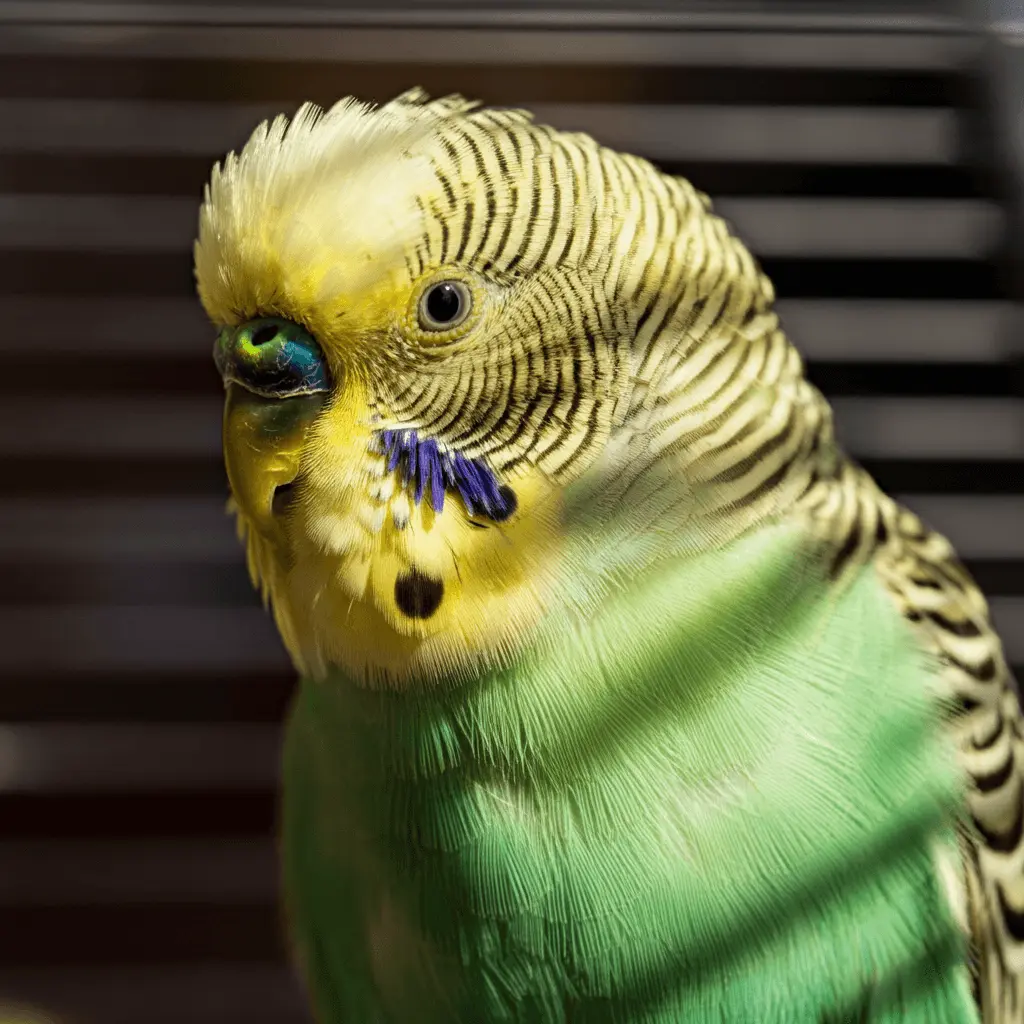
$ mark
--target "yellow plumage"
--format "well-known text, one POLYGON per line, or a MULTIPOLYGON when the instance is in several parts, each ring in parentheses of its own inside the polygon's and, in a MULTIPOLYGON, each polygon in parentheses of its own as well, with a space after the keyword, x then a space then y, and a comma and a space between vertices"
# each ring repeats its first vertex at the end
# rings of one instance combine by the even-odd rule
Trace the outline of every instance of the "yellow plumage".
MULTIPOLYGON (((495 656, 542 613, 544 580, 557 563, 559 494, 540 474, 520 473, 515 486, 522 515, 503 525, 501 542, 482 536, 460 516, 435 516, 427 505, 413 507, 404 493, 388 493, 382 456, 370 450, 376 411, 372 398, 399 382, 381 379, 381 368, 399 373, 400 347, 425 342, 410 325, 410 315, 427 270, 409 266, 409 251, 424 242, 421 205, 439 202, 443 193, 431 166, 441 148, 436 126, 441 119, 468 106, 458 101, 432 108, 403 103, 375 112, 346 101, 322 117, 307 107, 288 126, 282 118, 256 133, 242 152, 214 174, 203 210, 195 261, 200 296, 211 319, 221 326, 234 326, 258 315, 276 314, 304 324, 318 340, 341 390, 313 426, 300 431, 286 454, 276 441, 277 472, 252 468, 261 433, 247 424, 248 409, 228 408, 225 433, 238 513, 249 542, 252 568, 269 590, 285 642, 299 666, 314 673, 330 662, 390 677, 442 673, 470 656, 495 656), (444 582, 444 602, 429 620, 410 618, 395 611, 395 576, 411 566, 444 582), (301 467, 303 500, 293 510, 301 520, 280 521, 270 509, 274 488, 295 479, 301 467)), ((483 314, 493 321, 502 311, 496 301, 483 314)), ((458 339, 440 338, 449 355, 458 339)), ((430 352, 409 353, 430 362, 430 352)))

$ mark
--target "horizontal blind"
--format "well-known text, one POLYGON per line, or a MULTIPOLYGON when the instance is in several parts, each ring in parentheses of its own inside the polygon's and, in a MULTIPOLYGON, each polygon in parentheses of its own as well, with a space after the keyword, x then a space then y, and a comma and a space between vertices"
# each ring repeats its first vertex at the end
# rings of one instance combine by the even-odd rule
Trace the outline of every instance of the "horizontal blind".
POLYGON ((9 386, 0 408, 0 603, 0 1001, 19 1002, 72 1024, 297 1024, 308 1019, 282 955, 272 839, 279 724, 294 678, 271 623, 251 591, 229 520, 219 446, 221 391, 210 357, 212 337, 194 297, 189 249, 202 187, 213 159, 241 143, 258 120, 311 98, 327 105, 345 93, 380 101, 414 84, 534 109, 541 120, 647 156, 711 194, 775 279, 784 324, 807 357, 810 376, 834 400, 840 437, 885 486, 951 537, 988 593, 1019 675, 1024 658, 1024 426, 1002 355, 1010 303, 995 258, 1006 214, 965 147, 974 43, 931 5, 908 3, 879 32, 848 9, 795 4, 757 28, 755 4, 731 21, 713 6, 639 5, 626 16, 607 5, 515 3, 484 16, 467 3, 436 12, 416 3, 342 12, 327 5, 65 4, 0 4, 0 346, 9 386))

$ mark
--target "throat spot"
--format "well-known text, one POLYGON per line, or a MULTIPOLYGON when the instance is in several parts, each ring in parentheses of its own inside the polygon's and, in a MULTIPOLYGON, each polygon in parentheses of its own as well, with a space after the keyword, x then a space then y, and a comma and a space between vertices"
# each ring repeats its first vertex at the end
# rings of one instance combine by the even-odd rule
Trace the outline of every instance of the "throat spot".
POLYGON ((442 581, 428 576, 414 568, 396 578, 394 592, 396 606, 402 614, 409 618, 427 619, 434 615, 442 602, 444 593, 444 585, 442 581))

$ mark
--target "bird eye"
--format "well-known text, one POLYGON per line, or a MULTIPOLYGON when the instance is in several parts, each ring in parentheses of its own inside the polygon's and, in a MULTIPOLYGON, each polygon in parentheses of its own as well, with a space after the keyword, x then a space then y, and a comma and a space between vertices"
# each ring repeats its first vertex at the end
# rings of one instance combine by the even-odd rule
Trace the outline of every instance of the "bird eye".
POLYGON ((463 282, 453 280, 434 283, 424 292, 419 305, 419 322, 422 329, 429 331, 447 331, 459 326, 469 314, 472 303, 470 290, 463 282))
POLYGON ((309 332, 294 322, 279 318, 260 318, 233 328, 224 328, 215 343, 214 360, 225 384, 233 382, 258 395, 270 398, 282 398, 326 392, 330 387, 328 372, 320 347, 309 332))

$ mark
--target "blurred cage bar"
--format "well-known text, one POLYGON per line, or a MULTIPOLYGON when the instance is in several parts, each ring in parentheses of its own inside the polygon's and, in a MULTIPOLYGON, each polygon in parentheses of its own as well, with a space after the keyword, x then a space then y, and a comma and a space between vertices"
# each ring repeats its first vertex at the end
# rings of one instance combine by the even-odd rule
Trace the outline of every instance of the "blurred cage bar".
POLYGON ((995 171, 995 185, 1006 210, 1005 247, 1006 287, 1015 304, 1014 314, 1005 325, 1008 347, 1014 367, 1019 394, 1024 394, 1024 0, 975 0, 975 14, 984 28, 985 53, 983 58, 985 99, 991 112, 987 125, 988 161, 995 171))
POLYGON ((1024 433, 1008 355, 1019 342, 1022 275, 1022 46, 993 4, 725 3, 404 4, 80 3, 0 2, 0 332, 5 386, 0 408, 0 1001, 67 1024, 295 1024, 308 1019, 282 955, 272 834, 279 725, 292 685, 292 670, 249 584, 229 520, 219 448, 221 392, 210 358, 212 336, 194 297, 189 254, 201 189, 213 159, 242 142, 259 119, 311 99, 327 104, 348 93, 380 101, 413 84, 533 108, 540 119, 646 156, 711 193, 774 277, 785 324, 807 357, 810 375, 834 400, 841 437, 879 480, 952 538, 987 592, 1019 677, 1024 675, 1024 433))

